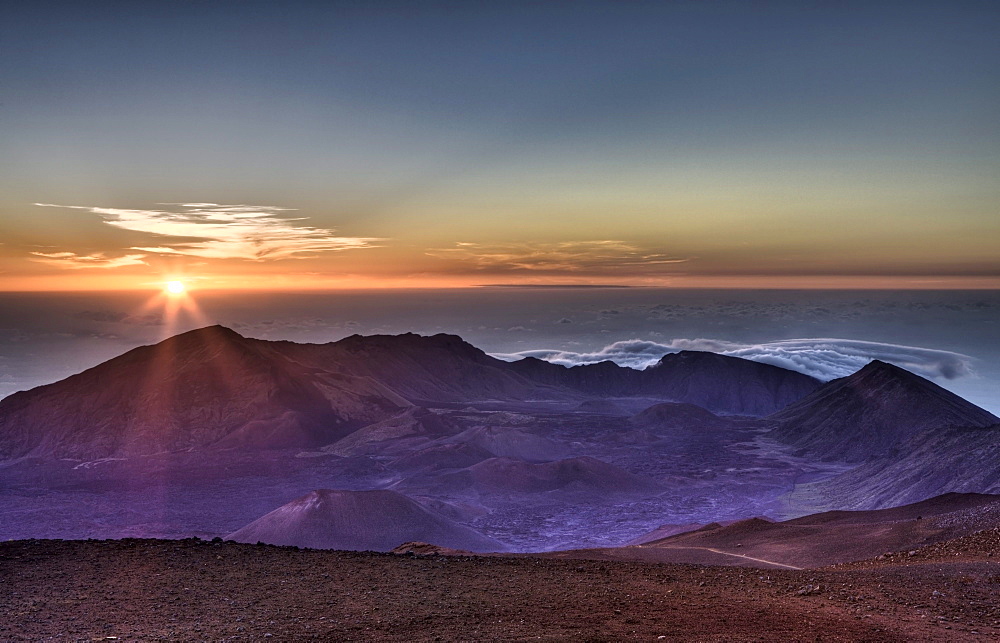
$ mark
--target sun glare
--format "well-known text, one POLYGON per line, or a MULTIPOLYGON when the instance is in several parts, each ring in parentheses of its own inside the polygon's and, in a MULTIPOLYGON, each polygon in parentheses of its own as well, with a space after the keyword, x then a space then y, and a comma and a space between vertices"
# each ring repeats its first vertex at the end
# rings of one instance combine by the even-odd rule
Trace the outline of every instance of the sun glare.
POLYGON ((202 313, 195 299, 190 295, 186 283, 180 280, 165 280, 153 282, 148 285, 158 284, 162 287, 142 306, 141 314, 152 314, 162 318, 161 328, 164 339, 178 333, 181 328, 197 328, 205 325, 209 322, 202 313))

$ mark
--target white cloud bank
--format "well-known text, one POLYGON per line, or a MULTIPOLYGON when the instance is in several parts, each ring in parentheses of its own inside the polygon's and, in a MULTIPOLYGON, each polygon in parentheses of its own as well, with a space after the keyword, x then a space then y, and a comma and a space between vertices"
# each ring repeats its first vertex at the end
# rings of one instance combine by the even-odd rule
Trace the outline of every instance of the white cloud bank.
MULTIPOLYGON (((322 252, 374 247, 375 238, 336 236, 332 230, 301 225, 302 218, 289 218, 283 215, 290 209, 270 206, 226 205, 202 203, 162 204, 178 207, 177 211, 127 209, 35 203, 36 206, 84 210, 101 216, 106 224, 122 229, 155 235, 155 245, 129 248, 143 253, 181 255, 212 259, 241 259, 257 261, 310 257, 322 252)), ((63 267, 116 267, 111 265, 101 266, 73 265, 72 261, 62 261, 63 267)), ((72 259, 72 253, 55 253, 64 257, 41 255, 51 259, 72 259)), ((127 255, 137 264, 146 255, 127 255)))
POLYGON ((876 359, 894 364, 924 377, 954 379, 972 374, 972 357, 954 352, 884 343, 830 338, 784 340, 758 344, 746 344, 710 339, 675 339, 665 343, 634 339, 615 342, 595 352, 587 353, 553 350, 532 350, 495 356, 510 361, 530 356, 566 366, 595 363, 610 360, 622 366, 641 369, 656 363, 665 354, 688 350, 708 351, 774 365, 804 373, 822 380, 829 380, 849 375, 876 359))

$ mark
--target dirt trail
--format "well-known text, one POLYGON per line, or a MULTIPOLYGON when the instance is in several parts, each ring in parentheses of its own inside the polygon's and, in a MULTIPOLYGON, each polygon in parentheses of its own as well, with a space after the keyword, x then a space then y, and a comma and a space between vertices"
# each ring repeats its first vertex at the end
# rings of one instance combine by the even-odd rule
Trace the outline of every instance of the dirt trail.
POLYGON ((699 550, 709 551, 718 554, 741 558, 785 569, 798 570, 802 570, 803 568, 778 562, 753 557, 746 555, 723 551, 715 548, 694 546, 660 546, 650 549, 659 549, 663 550, 670 549, 699 550))

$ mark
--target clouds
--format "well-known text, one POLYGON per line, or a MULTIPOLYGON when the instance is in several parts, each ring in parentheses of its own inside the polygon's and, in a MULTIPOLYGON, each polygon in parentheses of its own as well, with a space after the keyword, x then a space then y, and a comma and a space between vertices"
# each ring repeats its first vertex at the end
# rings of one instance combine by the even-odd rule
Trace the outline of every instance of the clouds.
POLYGON ((302 218, 290 218, 284 215, 289 209, 270 206, 226 205, 203 203, 162 204, 175 207, 171 210, 143 210, 36 203, 37 206, 82 210, 101 216, 105 223, 116 228, 151 235, 151 245, 128 248, 145 254, 128 254, 123 257, 101 260, 103 255, 78 255, 67 252, 49 254, 35 253, 55 265, 69 268, 108 267, 141 264, 148 254, 179 255, 209 259, 235 259, 263 261, 312 257, 320 253, 374 247, 375 238, 336 236, 332 230, 301 225, 302 218))
POLYGON ((656 271, 666 265, 684 263, 690 259, 672 257, 659 251, 643 248, 623 241, 613 240, 593 240, 544 243, 504 243, 492 244, 460 242, 453 248, 429 250, 427 254, 438 258, 454 260, 471 265, 478 270, 494 272, 542 272, 569 273, 613 271, 617 269, 626 269, 632 272, 656 271))
POLYGON ((66 269, 88 269, 92 268, 107 269, 117 268, 125 266, 146 265, 143 254, 128 254, 116 257, 110 257, 103 253, 96 253, 85 255, 69 252, 46 253, 42 252, 31 252, 31 260, 66 269))
POLYGON ((511 361, 525 357, 533 357, 554 363, 569 366, 595 363, 603 361, 612 361, 620 365, 638 369, 642 369, 655 363, 665 354, 675 352, 679 350, 668 345, 650 341, 633 339, 613 343, 595 352, 585 353, 542 349, 523 351, 511 354, 496 354, 495 357, 511 361))
POLYGON ((875 359, 889 362, 925 377, 952 379, 972 375, 971 357, 960 353, 918 347, 854 340, 827 338, 785 340, 758 344, 743 344, 729 341, 706 339, 675 339, 665 343, 635 339, 615 342, 595 352, 585 353, 551 350, 532 350, 497 356, 503 359, 513 360, 529 356, 568 366, 593 363, 609 360, 623 366, 642 369, 656 363, 663 355, 684 350, 708 351, 770 364, 804 373, 822 380, 828 380, 849 375, 875 359))
POLYGON ((811 339, 787 340, 756 345, 722 347, 721 353, 797 370, 825 380, 841 377, 854 372, 874 359, 886 361, 926 377, 952 379, 970 375, 972 358, 960 353, 916 347, 866 341, 822 338, 811 339))

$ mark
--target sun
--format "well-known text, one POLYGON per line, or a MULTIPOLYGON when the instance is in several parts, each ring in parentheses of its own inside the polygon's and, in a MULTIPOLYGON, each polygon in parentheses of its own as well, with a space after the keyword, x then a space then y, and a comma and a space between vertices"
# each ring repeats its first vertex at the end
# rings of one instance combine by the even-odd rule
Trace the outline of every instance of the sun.
POLYGON ((180 281, 167 281, 165 288, 168 293, 172 295, 178 295, 182 294, 186 291, 186 287, 184 283, 180 281))

